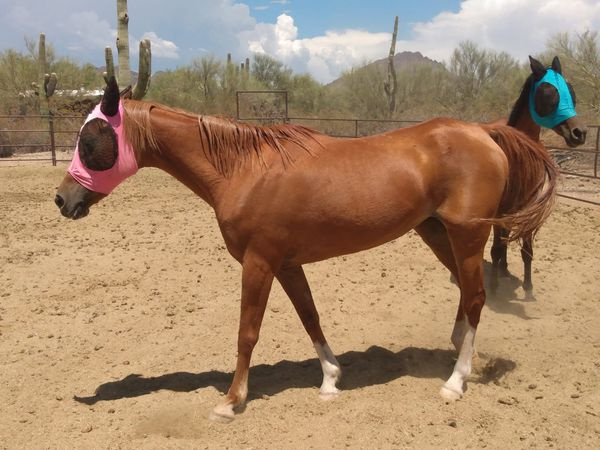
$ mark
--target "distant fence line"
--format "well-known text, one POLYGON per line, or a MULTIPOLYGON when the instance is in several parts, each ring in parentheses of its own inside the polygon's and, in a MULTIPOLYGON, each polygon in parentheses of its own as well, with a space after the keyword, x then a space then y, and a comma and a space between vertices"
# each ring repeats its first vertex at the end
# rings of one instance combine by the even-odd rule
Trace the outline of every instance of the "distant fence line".
MULTIPOLYGON (((54 166, 60 162, 70 162, 71 156, 67 159, 60 159, 57 155, 57 149, 74 149, 78 133, 85 116, 75 115, 0 115, 0 155, 6 154, 6 149, 11 149, 17 156, 0 158, 0 162, 50 162, 54 166), (50 151, 50 158, 19 157, 19 153, 33 153, 50 151)), ((416 120, 377 119, 301 117, 283 115, 268 117, 238 117, 238 120, 263 124, 288 123, 309 126, 331 136, 342 137, 361 137, 415 124, 421 122, 416 120)), ((599 179, 600 149, 600 125, 589 125, 587 129, 596 131, 592 139, 595 147, 571 148, 546 144, 559 164, 575 159, 575 155, 583 155, 585 172, 581 167, 570 169, 561 168, 561 174, 590 179, 599 179)), ((559 194, 563 197, 600 206, 600 202, 559 194)), ((591 138, 594 134, 589 132, 591 138)))

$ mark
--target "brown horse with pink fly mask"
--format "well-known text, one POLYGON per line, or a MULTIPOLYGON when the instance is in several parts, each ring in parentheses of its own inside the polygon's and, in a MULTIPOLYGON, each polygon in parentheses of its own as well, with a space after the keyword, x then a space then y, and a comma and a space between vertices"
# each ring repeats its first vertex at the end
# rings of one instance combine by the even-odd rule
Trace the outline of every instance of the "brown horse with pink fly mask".
POLYGON ((303 269, 304 264, 375 247, 415 229, 439 259, 459 281, 460 299, 451 340, 459 354, 453 372, 441 389, 441 396, 451 400, 463 396, 464 380, 470 373, 476 331, 485 299, 483 279, 483 251, 493 224, 506 227, 512 240, 535 233, 551 211, 558 171, 545 148, 511 127, 500 125, 483 125, 442 118, 375 136, 351 139, 333 138, 302 127, 290 125, 259 127, 220 118, 192 114, 148 102, 121 100, 114 78, 109 81, 100 106, 82 128, 74 160, 54 199, 64 217, 78 219, 88 214, 90 206, 104 198, 121 180, 143 167, 157 167, 171 174, 213 207, 228 251, 242 265, 241 304, 235 375, 225 398, 212 410, 212 418, 229 421, 246 400, 251 356, 256 343, 272 283, 276 278, 289 297, 315 347, 324 373, 320 393, 324 398, 336 396, 341 369, 322 332, 318 314, 303 269))
MULTIPOLYGON (((576 147, 585 143, 587 131, 578 118, 575 111, 576 100, 575 93, 571 85, 563 79, 561 65, 558 57, 554 58, 550 67, 546 68, 542 63, 530 56, 530 65, 532 73, 527 79, 509 117, 507 124, 521 131, 535 141, 539 143, 541 127, 549 128, 563 138, 568 147, 576 147)), ((491 251, 492 263, 492 271, 490 285, 492 292, 497 289, 499 271, 502 276, 509 276, 507 258, 506 230, 499 226, 494 226, 494 237, 491 251)), ((524 265, 523 287, 527 295, 531 296, 533 289, 531 273, 533 254, 533 236, 523 236, 521 254, 524 265)))

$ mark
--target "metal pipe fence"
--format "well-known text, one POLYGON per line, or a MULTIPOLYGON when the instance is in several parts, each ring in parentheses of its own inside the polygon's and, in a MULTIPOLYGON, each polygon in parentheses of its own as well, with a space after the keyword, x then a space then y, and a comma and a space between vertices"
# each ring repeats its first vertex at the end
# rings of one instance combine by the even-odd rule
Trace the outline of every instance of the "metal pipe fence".
MULTIPOLYGON (((0 162, 51 162, 54 167, 59 162, 69 162, 71 157, 60 159, 57 154, 57 149, 74 149, 78 133, 85 116, 73 115, 51 115, 26 116, 10 115, 0 115, 0 156, 6 156, 8 148, 14 154, 9 157, 0 157, 0 162), (50 157, 35 157, 31 154, 50 151, 50 157)), ((342 137, 361 137, 415 124, 418 120, 335 118, 289 116, 286 111, 281 115, 270 117, 237 117, 241 121, 263 124, 286 123, 309 126, 331 136, 342 137)), ((600 180, 600 125, 590 125, 588 128, 593 138, 594 147, 570 148, 553 144, 557 137, 542 140, 560 165, 562 174, 589 180, 600 180)), ((560 196, 600 206, 600 202, 565 194, 559 192, 560 196)))
POLYGON ((57 149, 65 149, 74 148, 79 130, 72 127, 76 125, 80 126, 86 116, 78 115, 56 115, 51 113, 47 115, 0 115, 0 157, 0 162, 17 162, 26 161, 51 162, 54 167, 59 162, 68 162, 69 160, 57 158, 57 149), (50 150, 50 158, 33 157, 30 155, 50 150))

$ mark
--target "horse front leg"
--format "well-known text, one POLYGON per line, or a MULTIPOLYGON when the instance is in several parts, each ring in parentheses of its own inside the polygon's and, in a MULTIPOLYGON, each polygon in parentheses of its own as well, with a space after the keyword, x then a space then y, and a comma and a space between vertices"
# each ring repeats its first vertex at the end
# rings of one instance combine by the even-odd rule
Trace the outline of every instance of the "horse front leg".
POLYGON ((524 270, 523 287, 527 295, 531 296, 533 288, 531 276, 533 253, 532 238, 533 237, 529 236, 523 239, 523 246, 521 250, 521 254, 524 265, 524 270))
POLYGON ((298 315, 314 346, 320 361, 323 374, 323 379, 320 391, 320 397, 325 400, 333 398, 340 392, 335 385, 341 377, 341 367, 327 343, 321 328, 319 317, 311 292, 307 279, 301 266, 295 267, 286 267, 281 269, 276 276, 292 303, 298 315))
POLYGON ((259 338, 259 333, 272 283, 274 276, 274 271, 269 263, 258 255, 246 253, 242 263, 242 279, 241 310, 238 337, 238 351, 236 368, 234 377, 225 399, 213 409, 210 418, 217 421, 228 422, 234 419, 234 409, 243 405, 246 401, 248 390, 248 379, 249 369, 252 352, 259 338))

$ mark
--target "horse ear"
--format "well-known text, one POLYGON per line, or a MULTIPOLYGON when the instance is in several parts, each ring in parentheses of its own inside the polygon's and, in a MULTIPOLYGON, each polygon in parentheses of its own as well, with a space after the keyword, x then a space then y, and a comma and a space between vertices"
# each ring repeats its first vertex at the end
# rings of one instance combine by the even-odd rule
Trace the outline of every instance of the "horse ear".
POLYGON ((108 82, 102 99, 100 108, 102 113, 109 117, 115 116, 117 114, 118 110, 120 95, 118 85, 115 77, 111 76, 108 82))
POLYGON ((555 56, 552 62, 551 68, 556 72, 562 75, 562 70, 560 61, 558 57, 559 56, 555 56))
POLYGON ((531 70, 537 82, 538 81, 545 75, 546 71, 546 69, 543 64, 534 58, 530 56, 529 57, 531 70))

